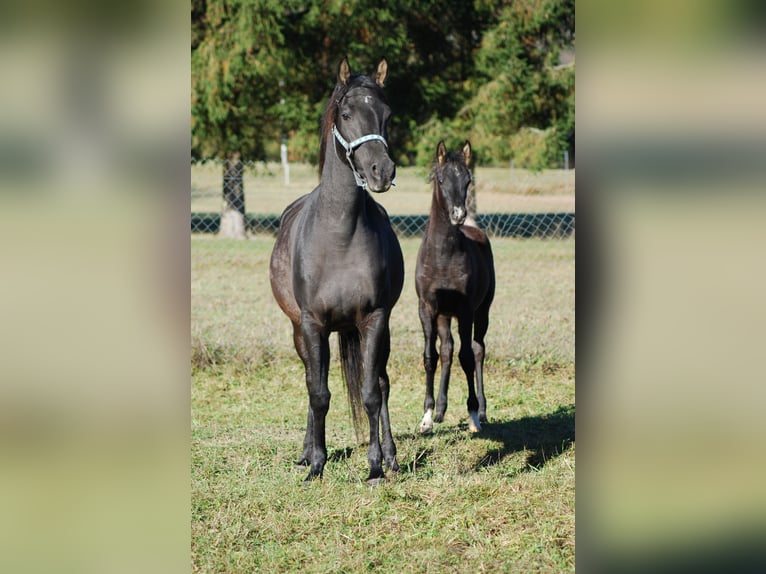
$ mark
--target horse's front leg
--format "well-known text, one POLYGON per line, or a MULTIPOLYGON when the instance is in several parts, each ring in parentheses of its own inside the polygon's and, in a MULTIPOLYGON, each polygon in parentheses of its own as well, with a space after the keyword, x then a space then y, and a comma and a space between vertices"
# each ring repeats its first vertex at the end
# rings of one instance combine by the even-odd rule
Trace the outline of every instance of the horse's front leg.
POLYGON ((385 369, 385 361, 388 355, 388 343, 385 338, 388 333, 387 316, 385 311, 379 309, 370 314, 360 327, 361 336, 364 377, 362 388, 362 399, 369 422, 370 436, 368 455, 370 470, 367 482, 373 484, 385 479, 382 465, 382 451, 379 438, 380 418, 383 395, 380 381, 385 369))
POLYGON ((383 347, 383 356, 381 356, 381 374, 379 379, 379 383, 382 399, 380 413, 381 432, 382 436, 381 442, 383 454, 387 467, 396 473, 399 469, 396 459, 396 447, 393 439, 388 408, 388 403, 390 387, 389 379, 386 368, 387 363, 390 353, 390 331, 387 326, 385 334, 382 341, 383 347))
POLYGON ((453 354, 454 344, 451 332, 451 320, 449 316, 439 315, 437 322, 438 331, 440 342, 441 377, 439 391, 437 399, 434 420, 437 422, 442 422, 448 405, 448 391, 453 354))
MULTIPOLYGON (((327 455, 325 439, 325 420, 329 407, 331 395, 328 385, 329 357, 329 337, 323 326, 313 320, 310 315, 304 313, 301 322, 301 330, 308 359, 306 373, 306 380, 309 396, 309 402, 310 414, 307 421, 309 425, 306 440, 311 440, 309 461, 310 467, 306 482, 322 477, 323 469, 327 459, 327 455)), ((304 455, 306 450, 304 445, 304 455)))
POLYGON ((483 377, 484 373, 483 369, 485 354, 485 343, 484 338, 488 328, 488 324, 489 304, 483 306, 477 312, 474 324, 474 329, 472 349, 474 354, 476 374, 476 381, 478 401, 478 414, 480 422, 487 422, 486 409, 487 411, 483 377))
MULTIPOLYGON (((313 445, 313 419, 311 407, 309 403, 308 409, 306 429, 303 445, 303 450, 300 459, 296 462, 296 466, 302 466, 300 467, 310 466, 311 462, 311 456, 313 445)), ((310 388, 309 373, 310 369, 309 356, 304 343, 302 331, 300 324, 293 324, 293 341, 297 352, 303 363, 306 377, 307 388, 310 388)))
POLYGON ((426 377, 426 388, 424 404, 424 414, 419 428, 422 433, 427 433, 433 431, 433 410, 435 405, 434 396, 434 376, 437 362, 435 338, 436 336, 436 326, 435 315, 427 304, 420 300, 419 303, 419 315, 424 335, 424 346, 423 361, 426 377))
POLYGON ((468 391, 467 407, 469 414, 469 430, 472 432, 477 432, 481 430, 479 418, 479 402, 477 398, 474 381, 475 367, 475 360, 474 351, 472 345, 472 332, 473 322, 471 316, 461 316, 458 321, 459 334, 461 345, 459 356, 460 363, 467 379, 468 391))

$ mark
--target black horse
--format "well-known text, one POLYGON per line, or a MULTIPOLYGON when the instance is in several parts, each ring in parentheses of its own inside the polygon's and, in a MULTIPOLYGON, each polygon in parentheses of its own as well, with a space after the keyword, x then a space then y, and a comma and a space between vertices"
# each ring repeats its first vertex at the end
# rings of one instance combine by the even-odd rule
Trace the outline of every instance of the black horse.
POLYGON ((337 84, 326 106, 322 119, 320 157, 320 183, 312 192, 299 198, 284 210, 270 263, 270 278, 273 293, 279 305, 292 322, 294 345, 304 364, 309 398, 307 427, 300 464, 311 467, 306 481, 321 477, 327 457, 325 438, 325 420, 329 407, 328 373, 330 358, 328 338, 331 332, 338 331, 342 371, 347 390, 357 437, 362 437, 364 419, 360 409, 363 404, 369 424, 369 481, 373 483, 383 479, 382 458, 393 472, 398 470, 388 411, 389 381, 386 367, 390 352, 389 317, 403 287, 404 269, 402 253, 386 212, 365 189, 383 193, 391 187, 396 168, 388 153, 386 125, 391 114, 382 90, 387 73, 387 62, 382 58, 373 76, 351 75, 348 62, 345 57, 338 66, 337 84))
POLYGON ((447 397, 453 349, 451 330, 451 317, 457 317, 460 340, 459 360, 467 378, 468 392, 469 429, 475 433, 481 429, 480 421, 486 423, 486 404, 483 381, 483 366, 485 350, 484 337, 488 329, 489 311, 494 296, 495 278, 492 250, 486 234, 477 226, 473 217, 467 218, 466 201, 472 181, 470 169, 471 151, 470 142, 466 141, 461 152, 447 152, 443 140, 437 146, 436 162, 432 170, 433 192, 431 209, 426 229, 418 254, 416 270, 416 288, 419 299, 419 314, 425 338, 424 363, 426 378, 425 414, 420 424, 421 433, 433 430, 433 421, 442 422, 447 406, 447 397), (440 340, 441 376, 438 400, 434 402, 434 378, 438 357, 436 353, 436 341, 437 331, 440 340), (478 395, 474 387, 474 371, 478 395))

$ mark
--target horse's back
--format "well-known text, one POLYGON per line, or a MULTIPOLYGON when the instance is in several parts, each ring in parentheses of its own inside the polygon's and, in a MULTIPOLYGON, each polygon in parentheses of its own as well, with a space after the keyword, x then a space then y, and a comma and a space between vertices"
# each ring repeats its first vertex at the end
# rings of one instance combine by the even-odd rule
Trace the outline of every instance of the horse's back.
POLYGON ((464 225, 459 228, 466 240, 466 244, 474 251, 476 260, 478 264, 475 270, 477 274, 481 276, 486 285, 486 290, 483 300, 486 303, 490 303, 494 296, 495 284, 495 276, 493 255, 489 239, 485 232, 477 226, 468 225, 464 225))
POLYGON ((488 237, 484 231, 476 226, 464 225, 460 227, 460 231, 467 241, 465 243, 471 249, 483 260, 485 264, 489 263, 492 268, 493 266, 491 245, 488 237))

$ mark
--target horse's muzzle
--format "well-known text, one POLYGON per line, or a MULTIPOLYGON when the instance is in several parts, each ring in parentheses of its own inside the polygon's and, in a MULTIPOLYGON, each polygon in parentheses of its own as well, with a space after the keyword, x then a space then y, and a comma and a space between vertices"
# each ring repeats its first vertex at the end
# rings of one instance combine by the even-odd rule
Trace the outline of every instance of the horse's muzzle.
POLYGON ((387 191, 390 188, 395 177, 396 167, 394 162, 386 156, 379 161, 372 163, 368 172, 366 180, 368 189, 373 192, 379 193, 387 191))
POLYGON ((466 218, 467 214, 465 208, 461 206, 454 206, 450 211, 450 222, 454 225, 462 225, 466 218))

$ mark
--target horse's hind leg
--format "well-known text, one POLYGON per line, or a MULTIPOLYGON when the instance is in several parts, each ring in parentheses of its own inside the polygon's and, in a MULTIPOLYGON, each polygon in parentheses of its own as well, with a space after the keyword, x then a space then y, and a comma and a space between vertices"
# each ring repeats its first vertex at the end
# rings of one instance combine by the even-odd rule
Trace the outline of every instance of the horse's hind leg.
POLYGON ((435 343, 436 339, 435 329, 436 325, 435 318, 432 314, 427 306, 423 301, 419 301, 419 314, 424 335, 424 346, 423 361, 426 377, 426 388, 424 404, 424 415, 419 428, 422 433, 426 433, 433 430, 433 410, 435 405, 434 396, 434 378, 437 360, 435 343))
POLYGON ((466 317, 461 317, 458 322, 461 347, 460 346, 459 358, 462 368, 465 374, 468 386, 468 393, 467 406, 469 414, 469 430, 472 432, 478 432, 481 428, 478 412, 479 410, 479 402, 477 398, 474 383, 475 360, 471 334, 473 324, 470 316, 466 317))
POLYGON ((454 343, 451 332, 451 320, 449 316, 440 315, 437 320, 437 324, 440 344, 441 375, 439 393, 436 402, 434 417, 434 422, 442 422, 448 405, 448 390, 454 347, 454 343))

